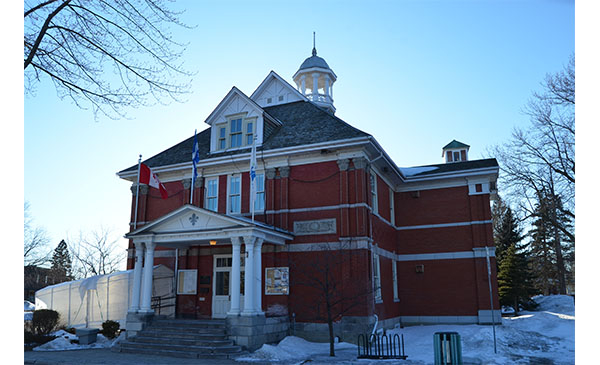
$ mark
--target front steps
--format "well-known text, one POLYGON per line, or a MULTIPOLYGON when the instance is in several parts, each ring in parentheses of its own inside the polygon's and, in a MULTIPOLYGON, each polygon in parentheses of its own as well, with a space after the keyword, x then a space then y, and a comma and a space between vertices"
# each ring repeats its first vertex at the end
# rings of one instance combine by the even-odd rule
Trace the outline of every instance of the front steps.
POLYGON ((247 353, 239 346, 235 345, 233 341, 228 339, 225 320, 194 320, 172 319, 155 319, 148 327, 138 333, 135 337, 124 340, 120 343, 119 352, 139 353, 177 357, 211 359, 223 359, 234 358, 247 353))

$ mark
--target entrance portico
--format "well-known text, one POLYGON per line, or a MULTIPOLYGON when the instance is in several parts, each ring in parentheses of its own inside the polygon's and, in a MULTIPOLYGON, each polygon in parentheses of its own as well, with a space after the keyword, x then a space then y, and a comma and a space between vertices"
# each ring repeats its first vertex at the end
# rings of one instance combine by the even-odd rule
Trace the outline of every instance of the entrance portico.
POLYGON ((262 307, 262 259, 261 250, 263 243, 282 245, 293 237, 290 233, 258 222, 252 222, 249 218, 229 216, 190 205, 186 205, 126 235, 135 245, 135 255, 133 291, 129 312, 144 315, 152 315, 151 303, 152 293, 152 271, 155 248, 159 246, 174 249, 183 249, 192 246, 207 246, 211 247, 227 245, 231 245, 231 252, 230 307, 227 313, 227 317, 246 316, 265 316, 262 307), (245 268, 243 298, 243 309, 240 301, 242 244, 244 245, 245 261, 245 268))

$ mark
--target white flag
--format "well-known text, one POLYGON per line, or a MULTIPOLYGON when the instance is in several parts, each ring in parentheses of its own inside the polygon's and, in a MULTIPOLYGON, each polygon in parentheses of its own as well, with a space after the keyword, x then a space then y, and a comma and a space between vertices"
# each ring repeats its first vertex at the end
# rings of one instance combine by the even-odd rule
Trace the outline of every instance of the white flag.
POLYGON ((251 192, 250 193, 251 202, 252 221, 254 221, 255 204, 256 198, 257 189, 256 172, 256 163, 257 165, 256 156, 256 135, 254 135, 251 151, 250 166, 251 192))

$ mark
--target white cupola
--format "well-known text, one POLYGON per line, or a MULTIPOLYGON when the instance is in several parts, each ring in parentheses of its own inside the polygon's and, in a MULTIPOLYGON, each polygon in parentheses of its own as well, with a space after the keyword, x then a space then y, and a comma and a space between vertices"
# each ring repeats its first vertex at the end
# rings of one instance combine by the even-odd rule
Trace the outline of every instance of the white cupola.
POLYGON ((313 37, 313 45, 312 56, 306 59, 301 65, 299 69, 293 76, 293 80, 296 84, 299 91, 309 100, 315 104, 335 114, 335 108, 333 104, 332 92, 333 84, 338 78, 323 58, 317 56, 317 53, 313 37))

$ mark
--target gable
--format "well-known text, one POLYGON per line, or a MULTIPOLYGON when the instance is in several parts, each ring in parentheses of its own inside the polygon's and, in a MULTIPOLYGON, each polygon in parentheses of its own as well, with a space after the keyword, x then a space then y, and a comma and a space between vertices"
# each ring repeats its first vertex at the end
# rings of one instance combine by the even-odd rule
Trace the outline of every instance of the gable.
POLYGON ((307 99, 293 87, 273 71, 272 70, 251 96, 250 98, 263 108, 265 107, 288 103, 305 100, 307 99))
MULTIPOLYGON (((219 150, 217 145, 219 137, 218 138, 219 128, 216 126, 227 126, 231 119, 236 118, 242 118, 245 120, 251 120, 254 125, 254 131, 257 136, 257 144, 259 147, 262 143, 264 126, 263 111, 261 107, 234 86, 232 89, 209 116, 205 122, 211 126, 210 151, 211 153, 216 151, 223 152, 227 150, 219 150)), ((232 149, 248 148, 247 145, 232 149)))
POLYGON ((186 205, 172 212, 127 235, 129 236, 142 235, 150 233, 154 234, 169 233, 210 230, 218 230, 243 226, 248 226, 249 224, 234 218, 189 205, 186 205))

